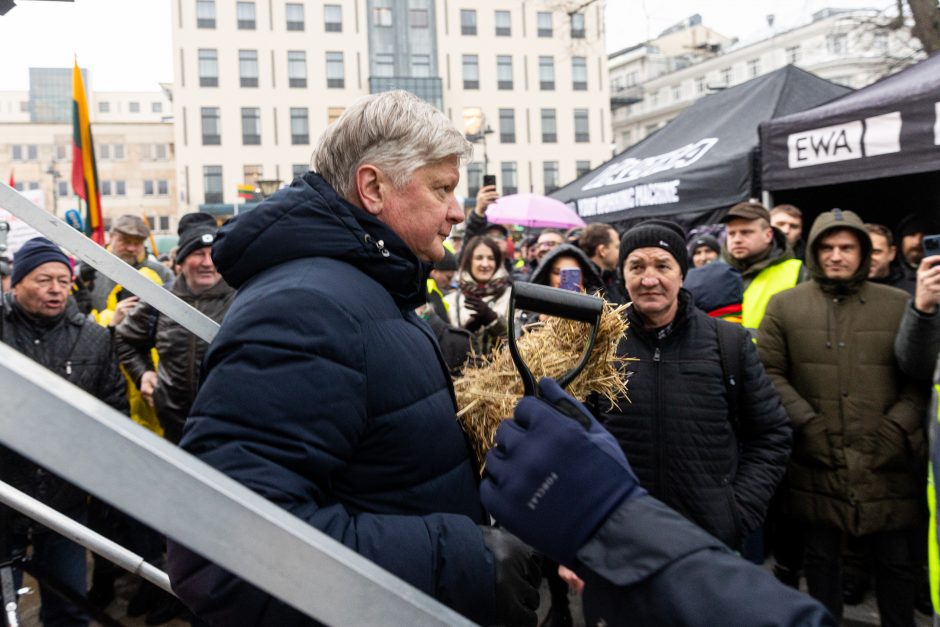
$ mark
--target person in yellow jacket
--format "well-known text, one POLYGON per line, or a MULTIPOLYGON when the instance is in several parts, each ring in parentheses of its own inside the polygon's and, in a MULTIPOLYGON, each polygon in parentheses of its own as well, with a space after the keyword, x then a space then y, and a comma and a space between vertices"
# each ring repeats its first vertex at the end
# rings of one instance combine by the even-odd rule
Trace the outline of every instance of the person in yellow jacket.
POLYGON ((770 225, 770 212, 758 202, 742 202, 733 206, 721 220, 727 227, 727 236, 722 252, 722 259, 740 272, 744 283, 744 292, 742 306, 742 325, 754 334, 762 319, 768 302, 774 294, 793 287, 804 279, 803 263, 794 257, 783 233, 770 225))

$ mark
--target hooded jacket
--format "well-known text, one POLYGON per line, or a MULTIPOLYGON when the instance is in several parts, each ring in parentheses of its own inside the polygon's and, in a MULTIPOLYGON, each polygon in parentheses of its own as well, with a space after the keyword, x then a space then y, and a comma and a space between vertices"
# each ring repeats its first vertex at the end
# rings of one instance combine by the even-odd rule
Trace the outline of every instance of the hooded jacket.
POLYGON ((555 260, 561 257, 572 257, 577 261, 582 273, 582 284, 587 294, 593 294, 604 289, 604 282, 598 274, 593 263, 581 249, 571 244, 561 244, 546 253, 531 276, 529 282, 542 285, 549 285, 551 269, 555 260))
MULTIPOLYGON (((181 447, 426 593, 481 623, 493 619, 495 600, 494 566, 477 524, 485 522, 478 494, 478 475, 464 435, 455 418, 456 405, 448 370, 431 330, 413 311, 425 302, 428 265, 422 264, 393 231, 374 217, 344 200, 320 176, 309 172, 256 208, 220 228, 212 257, 225 280, 239 291, 204 359, 201 385, 188 419, 181 447)), ((283 626, 309 623, 302 614, 178 545, 170 543, 169 572, 175 590, 188 607, 210 623, 283 626)))
POLYGON ((832 525, 852 535, 909 528, 918 524, 922 515, 926 448, 923 421, 926 394, 901 374, 894 356, 894 340, 908 297, 903 291, 866 281, 872 245, 860 219, 854 213, 835 210, 821 215, 814 224, 807 241, 807 265, 813 280, 772 297, 758 333, 758 351, 794 425, 794 447, 790 465, 788 502, 796 521, 832 525), (861 244, 859 268, 847 282, 827 279, 817 257, 819 239, 837 228, 856 233, 861 244))

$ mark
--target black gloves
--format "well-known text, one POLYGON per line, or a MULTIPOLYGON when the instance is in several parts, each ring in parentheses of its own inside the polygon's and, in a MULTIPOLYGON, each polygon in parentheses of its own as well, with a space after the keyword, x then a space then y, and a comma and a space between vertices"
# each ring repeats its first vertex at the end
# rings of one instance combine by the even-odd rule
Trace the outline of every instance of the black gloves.
POLYGON ((481 328, 487 326, 496 320, 498 316, 494 310, 478 296, 468 296, 463 299, 467 308, 475 312, 466 323, 465 328, 471 332, 475 332, 481 328))
POLYGON ((540 598, 539 589, 541 578, 541 560, 530 547, 508 532, 499 528, 480 526, 485 546, 492 555, 495 569, 496 605, 496 622, 501 625, 518 626, 535 626, 537 622, 537 613, 540 598))

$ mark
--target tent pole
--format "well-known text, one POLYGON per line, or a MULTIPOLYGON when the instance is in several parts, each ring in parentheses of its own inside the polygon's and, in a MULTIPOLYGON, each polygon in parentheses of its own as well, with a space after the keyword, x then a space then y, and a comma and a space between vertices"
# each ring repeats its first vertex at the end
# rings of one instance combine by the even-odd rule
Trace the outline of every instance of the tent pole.
POLYGON ((767 209, 771 209, 773 205, 773 196, 771 192, 767 190, 763 190, 761 194, 762 203, 767 209))

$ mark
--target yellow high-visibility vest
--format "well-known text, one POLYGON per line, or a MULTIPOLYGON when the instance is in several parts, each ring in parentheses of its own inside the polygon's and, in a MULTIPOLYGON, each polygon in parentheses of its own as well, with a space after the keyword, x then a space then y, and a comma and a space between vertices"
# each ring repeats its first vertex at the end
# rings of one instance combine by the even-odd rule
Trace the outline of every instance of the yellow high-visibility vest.
MULTIPOLYGON (((930 462, 928 467, 927 500, 929 511, 928 542, 928 561, 931 599, 935 614, 940 612, 940 550, 938 546, 936 506, 937 502, 934 479, 934 468, 938 455, 937 447, 940 447, 940 442, 931 441, 930 462)), ((940 383, 936 383, 934 387, 931 409, 935 420, 940 421, 940 383)))
POLYGON ((772 296, 787 289, 794 287, 797 283, 802 265, 801 261, 797 259, 790 259, 783 262, 767 267, 756 276, 744 292, 742 306, 742 326, 754 329, 758 327, 762 319, 769 301, 772 296))
POLYGON ((436 281, 430 277, 427 281, 427 288, 428 294, 437 293, 443 303, 445 310, 449 312, 449 305, 444 298, 442 293, 438 287, 436 281))

